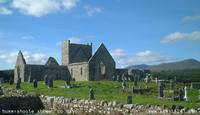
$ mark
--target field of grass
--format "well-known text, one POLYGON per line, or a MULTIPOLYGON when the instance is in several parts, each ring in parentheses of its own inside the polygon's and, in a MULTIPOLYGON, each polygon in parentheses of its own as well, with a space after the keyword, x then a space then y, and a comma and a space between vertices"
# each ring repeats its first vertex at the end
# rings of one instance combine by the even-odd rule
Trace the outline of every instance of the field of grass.
MULTIPOLYGON (((38 88, 34 89, 32 83, 23 83, 21 84, 21 88, 27 91, 35 92, 39 94, 42 94, 52 96, 61 96, 73 98, 88 99, 89 95, 89 87, 93 88, 95 92, 95 98, 98 100, 117 101, 122 103, 126 103, 128 94, 133 96, 133 103, 142 104, 146 104, 163 105, 171 106, 172 104, 185 106, 186 107, 191 107, 196 108, 200 106, 200 101, 198 101, 198 97, 199 93, 198 90, 188 88, 188 97, 193 101, 189 102, 184 102, 169 100, 159 99, 157 98, 158 94, 158 87, 156 83, 149 83, 147 86, 151 88, 151 92, 147 93, 142 94, 144 95, 122 92, 121 87, 121 83, 112 81, 81 81, 71 82, 71 84, 77 84, 81 86, 77 88, 72 88, 70 89, 64 88, 65 81, 57 80, 59 81, 54 81, 54 88, 47 88, 47 87, 44 83, 44 81, 40 81, 38 84, 38 88)), ((142 82, 138 82, 138 86, 145 87, 147 83, 142 82)), ((15 88, 15 84, 13 85, 9 85, 8 83, 4 83, 3 86, 15 88)), ((130 82, 129 82, 127 87, 132 87, 134 83, 130 82)), ((166 89, 168 89, 170 85, 166 85, 166 89)), ((180 84, 179 84, 175 87, 179 87, 182 85, 180 84)), ((169 95, 171 94, 166 94, 169 95)))

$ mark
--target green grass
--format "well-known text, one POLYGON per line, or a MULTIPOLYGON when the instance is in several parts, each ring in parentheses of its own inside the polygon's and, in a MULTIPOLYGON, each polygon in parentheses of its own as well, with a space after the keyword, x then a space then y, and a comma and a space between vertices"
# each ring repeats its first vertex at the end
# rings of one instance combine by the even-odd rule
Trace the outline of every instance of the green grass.
MULTIPOLYGON (((67 88, 62 88, 66 82, 62 81, 58 80, 59 81, 54 81, 54 88, 47 88, 47 87, 44 83, 44 81, 40 81, 38 84, 38 88, 34 89, 32 83, 28 83, 26 82, 21 84, 21 88, 27 91, 35 92, 39 94, 42 94, 52 96, 61 96, 73 98, 88 99, 89 95, 89 85, 93 88, 95 92, 95 96, 97 100, 117 101, 122 103, 126 103, 128 94, 133 96, 133 103, 142 104, 164 105, 171 106, 172 104, 185 106, 186 107, 190 107, 196 108, 200 106, 200 102, 198 100, 198 90, 188 88, 188 96, 193 101, 189 102, 182 102, 170 100, 163 100, 157 99, 158 91, 157 87, 158 88, 157 84, 153 83, 149 83, 148 87, 151 87, 151 92, 147 93, 143 95, 138 94, 126 93, 121 91, 121 83, 116 82, 112 81, 83 81, 71 82, 71 84, 79 84, 82 86, 78 88, 65 89, 67 88)), ((15 88, 15 85, 9 85, 8 83, 4 83, 2 86, 15 88)), ((146 83, 142 82, 141 82, 137 85, 142 87, 146 86, 146 83)), ((132 87, 133 83, 129 82, 127 87, 132 87)), ((179 84, 175 87, 179 87, 182 85, 180 84, 179 84)), ((166 88, 169 88, 169 85, 166 85, 166 88)), ((166 94, 169 95, 171 94, 166 94)))

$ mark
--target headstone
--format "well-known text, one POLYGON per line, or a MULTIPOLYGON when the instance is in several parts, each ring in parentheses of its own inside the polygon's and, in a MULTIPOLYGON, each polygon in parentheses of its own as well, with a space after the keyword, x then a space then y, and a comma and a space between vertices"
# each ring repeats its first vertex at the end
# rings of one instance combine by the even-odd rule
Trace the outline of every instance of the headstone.
POLYGON ((185 93, 184 92, 185 96, 184 94, 184 99, 185 101, 189 101, 189 100, 187 96, 187 86, 184 87, 185 93))
POLYGON ((125 80, 125 74, 122 74, 122 79, 124 83, 125 80))
POLYGON ((0 85, 0 96, 4 94, 2 89, 0 85))
POLYGON ((155 78, 156 84, 158 84, 158 77, 155 78))
POLYGON ((68 79, 67 81, 66 79, 65 88, 71 88, 70 80, 68 79))
POLYGON ((36 88, 37 88, 38 84, 37 80, 35 78, 33 81, 33 87, 36 88))
POLYGON ((150 83, 150 74, 147 74, 146 77, 146 83, 150 83))
POLYGON ((91 88, 90 87, 89 96, 90 101, 91 100, 95 100, 94 94, 94 90, 91 88))
POLYGON ((12 77, 10 77, 9 82, 10 85, 13 85, 14 82, 12 77))
POLYGON ((179 91, 179 101, 183 101, 184 97, 184 93, 183 89, 180 88, 179 91))
POLYGON ((16 89, 21 89, 21 85, 20 87, 21 82, 21 78, 18 78, 16 85, 16 89))
POLYGON ((132 100, 132 96, 128 96, 127 99, 127 104, 132 104, 133 103, 132 100))
POLYGON ((120 82, 121 82, 121 78, 120 75, 117 75, 117 81, 120 82))
POLYGON ((48 86, 49 88, 53 88, 53 78, 49 78, 48 81, 48 86))
POLYGON ((46 75, 45 74, 44 79, 45 85, 48 85, 48 76, 46 75))
POLYGON ((161 80, 159 83, 159 95, 158 93, 159 97, 163 98, 161 97, 164 97, 164 93, 163 89, 164 91, 163 82, 161 80))
POLYGON ((174 81, 172 80, 170 80, 170 90, 173 90, 174 88, 174 81))
POLYGON ((124 80, 122 83, 122 89, 125 90, 126 86, 126 84, 124 80))
POLYGON ((114 74, 112 77, 113 81, 116 81, 116 76, 114 74))
POLYGON ((134 86, 137 86, 137 76, 134 76, 134 86))

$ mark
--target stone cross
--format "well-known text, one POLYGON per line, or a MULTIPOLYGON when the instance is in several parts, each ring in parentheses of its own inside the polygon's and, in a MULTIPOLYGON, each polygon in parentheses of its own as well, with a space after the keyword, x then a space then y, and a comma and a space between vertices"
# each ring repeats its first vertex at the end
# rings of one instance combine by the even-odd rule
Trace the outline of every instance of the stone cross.
POLYGON ((132 104, 133 103, 132 100, 132 96, 128 96, 127 99, 127 104, 132 104))
POLYGON ((35 78, 33 81, 33 87, 36 88, 37 88, 38 84, 37 80, 35 78))
POLYGON ((187 92, 187 86, 184 87, 185 92, 184 95, 185 93, 184 97, 185 101, 188 101, 187 92))
POLYGON ((89 96, 90 101, 91 100, 95 100, 94 94, 94 90, 91 88, 90 87, 89 96))
POLYGON ((162 90, 164 90, 163 86, 163 82, 161 80, 159 83, 159 95, 158 93, 159 97, 164 97, 164 91, 162 90))

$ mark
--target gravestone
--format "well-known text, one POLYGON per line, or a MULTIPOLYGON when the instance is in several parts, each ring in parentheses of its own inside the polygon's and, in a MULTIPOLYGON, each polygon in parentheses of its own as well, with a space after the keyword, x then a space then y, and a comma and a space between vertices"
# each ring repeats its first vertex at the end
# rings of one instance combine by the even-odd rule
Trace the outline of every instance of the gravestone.
POLYGON ((183 89, 179 88, 179 101, 183 101, 184 99, 184 93, 183 89))
POLYGON ((21 85, 20 87, 21 82, 21 78, 18 78, 16 85, 16 89, 21 89, 21 85))
POLYGON ((134 75, 134 86, 137 86, 137 80, 138 80, 136 75, 135 77, 134 75))
POLYGON ((164 97, 164 91, 163 82, 161 80, 159 83, 159 95, 158 93, 159 97, 163 98, 161 97, 164 97))
POLYGON ((2 89, 0 85, 0 96, 4 94, 2 89))
POLYGON ((122 83, 122 89, 125 90, 126 86, 126 84, 124 80, 122 83))
POLYGON ((48 81, 48 88, 53 88, 53 78, 49 78, 48 81))
POLYGON ((146 83, 150 83, 150 74, 146 74, 146 79, 145 77, 146 83))
POLYGON ((9 82, 10 85, 13 85, 14 82, 12 77, 10 77, 9 82))
POLYGON ((127 104, 132 104, 133 103, 132 100, 132 96, 127 96, 127 104))
POLYGON ((89 96, 90 101, 91 100, 95 100, 94 94, 94 90, 91 88, 90 87, 89 96))
POLYGON ((45 74, 44 79, 45 85, 48 85, 48 76, 46 75, 45 74))
POLYGON ((187 86, 184 87, 185 93, 184 92, 185 96, 184 94, 184 100, 187 101, 189 101, 187 94, 187 86))
POLYGON ((170 90, 173 90, 174 88, 174 81, 172 80, 170 80, 170 90))
POLYGON ((66 79, 65 88, 71 88, 70 80, 68 79, 67 81, 66 79))
POLYGON ((158 80, 159 81, 157 76, 155 79, 156 84, 158 84, 158 80))
POLYGON ((198 99, 200 102, 200 90, 199 88, 199 94, 198 99))
POLYGON ((116 81, 116 76, 114 74, 112 77, 113 81, 116 81))
POLYGON ((37 80, 35 78, 33 81, 33 87, 36 88, 37 88, 38 84, 37 80))

